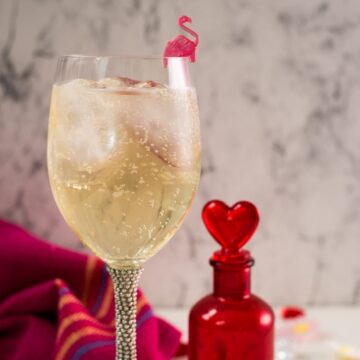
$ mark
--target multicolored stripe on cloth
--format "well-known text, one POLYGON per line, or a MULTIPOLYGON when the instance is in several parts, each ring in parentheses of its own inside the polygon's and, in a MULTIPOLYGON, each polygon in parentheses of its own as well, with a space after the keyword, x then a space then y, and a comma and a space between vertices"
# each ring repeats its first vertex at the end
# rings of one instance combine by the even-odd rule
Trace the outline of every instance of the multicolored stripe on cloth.
MULTIPOLYGON (((55 356, 55 360, 77 360, 83 358, 89 352, 96 351, 105 351, 107 347, 109 352, 113 352, 115 341, 114 335, 115 331, 114 302, 112 282, 104 264, 95 257, 90 256, 87 260, 84 277, 84 286, 81 299, 76 297, 62 280, 56 278, 55 283, 58 288, 59 299, 58 306, 58 328, 56 340, 55 356)), ((137 299, 137 328, 141 327, 146 320, 150 319, 153 315, 152 310, 141 291, 139 289, 137 299)))

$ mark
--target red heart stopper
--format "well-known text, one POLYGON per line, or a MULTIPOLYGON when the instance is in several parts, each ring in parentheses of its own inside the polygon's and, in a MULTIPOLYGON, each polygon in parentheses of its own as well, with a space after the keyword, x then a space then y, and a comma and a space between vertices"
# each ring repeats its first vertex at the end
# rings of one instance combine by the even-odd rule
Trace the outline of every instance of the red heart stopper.
POLYGON ((229 208, 224 202, 218 200, 214 200, 207 203, 203 208, 202 217, 206 227, 209 232, 213 237, 222 247, 222 251, 227 254, 232 255, 238 254, 243 246, 248 242, 258 226, 259 220, 259 215, 256 207, 252 203, 245 201, 241 201, 229 208))

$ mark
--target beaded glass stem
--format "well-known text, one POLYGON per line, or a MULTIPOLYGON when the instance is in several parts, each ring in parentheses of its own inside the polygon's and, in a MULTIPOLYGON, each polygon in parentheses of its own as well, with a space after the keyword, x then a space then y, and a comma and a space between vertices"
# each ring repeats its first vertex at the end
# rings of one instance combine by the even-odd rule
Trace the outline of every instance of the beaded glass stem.
POLYGON ((108 267, 108 270, 112 278, 114 289, 116 324, 116 360, 136 360, 136 310, 137 290, 140 276, 142 272, 142 268, 129 268, 117 269, 108 267))

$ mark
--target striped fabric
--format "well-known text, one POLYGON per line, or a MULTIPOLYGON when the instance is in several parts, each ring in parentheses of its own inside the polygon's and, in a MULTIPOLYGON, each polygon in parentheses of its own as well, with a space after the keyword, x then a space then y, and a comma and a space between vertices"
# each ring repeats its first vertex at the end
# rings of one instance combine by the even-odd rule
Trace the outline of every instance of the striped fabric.
MULTIPOLYGON (((115 356, 115 329, 113 287, 104 263, 97 258, 58 247, 42 241, 16 226, 0 220, 0 360, 113 360, 115 356)), ((168 360, 172 358, 179 346, 180 333, 171 325, 155 316, 149 304, 140 290, 137 292, 137 351, 139 360, 168 360)))

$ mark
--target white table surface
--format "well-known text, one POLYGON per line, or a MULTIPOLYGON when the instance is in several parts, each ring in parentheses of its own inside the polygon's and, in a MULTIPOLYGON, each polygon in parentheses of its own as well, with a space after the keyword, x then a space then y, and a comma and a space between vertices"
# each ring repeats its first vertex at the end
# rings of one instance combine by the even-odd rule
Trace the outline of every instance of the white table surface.
MULTIPOLYGON (((328 334, 339 342, 345 344, 360 348, 360 306, 355 307, 314 307, 306 308, 306 313, 309 319, 313 320, 328 334)), ((176 308, 156 308, 156 314, 172 323, 183 332, 183 340, 187 341, 188 309, 176 308)), ((278 310, 276 308, 274 313, 278 314, 278 310)))

